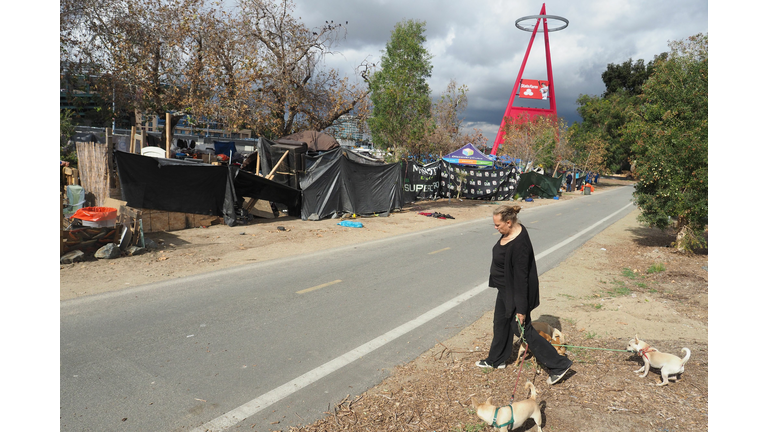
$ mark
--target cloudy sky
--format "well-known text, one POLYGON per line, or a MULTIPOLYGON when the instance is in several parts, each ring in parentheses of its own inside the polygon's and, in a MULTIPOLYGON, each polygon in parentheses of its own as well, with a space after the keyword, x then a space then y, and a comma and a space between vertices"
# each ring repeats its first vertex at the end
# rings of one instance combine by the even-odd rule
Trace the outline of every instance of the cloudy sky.
MULTIPOLYGON (((427 48, 433 55, 433 73, 429 82, 434 98, 443 91, 451 79, 469 87, 469 105, 464 114, 464 126, 480 128, 491 143, 495 137, 532 33, 515 28, 515 21, 525 16, 538 15, 544 3, 548 15, 560 16, 570 21, 566 29, 549 33, 558 114, 570 123, 581 120, 576 111, 576 100, 581 94, 600 95, 605 90, 600 76, 609 63, 619 64, 629 59, 651 61, 655 55, 668 50, 668 42, 708 31, 708 2, 704 0, 593 0, 583 1, 477 0, 473 1, 437 0, 296 0, 296 13, 309 28, 324 25, 325 20, 346 23, 347 37, 335 47, 339 54, 327 59, 327 64, 349 74, 365 59, 377 63, 396 23, 406 19, 426 21, 427 48)), ((547 79, 543 33, 536 36, 523 76, 524 79, 547 79)), ((549 20, 550 28, 560 22, 549 20)))

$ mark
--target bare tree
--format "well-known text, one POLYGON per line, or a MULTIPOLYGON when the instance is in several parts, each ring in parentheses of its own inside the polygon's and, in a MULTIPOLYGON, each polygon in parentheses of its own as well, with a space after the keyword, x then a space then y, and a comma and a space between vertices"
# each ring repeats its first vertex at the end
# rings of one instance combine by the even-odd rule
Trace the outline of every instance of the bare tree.
POLYGON ((432 122, 429 126, 429 132, 426 136, 425 143, 420 146, 422 154, 427 153, 434 153, 447 154, 471 142, 478 147, 486 145, 487 140, 477 128, 468 133, 462 132, 464 118, 461 117, 468 104, 468 87, 464 85, 459 86, 455 80, 451 79, 446 88, 437 100, 433 102, 431 109, 432 122))
POLYGON ((354 110, 363 116, 367 112, 368 88, 361 84, 354 84, 336 70, 323 68, 322 64, 326 56, 335 54, 332 48, 347 34, 344 25, 330 21, 310 29, 293 16, 293 3, 289 0, 240 0, 239 5, 243 27, 243 37, 247 38, 247 45, 254 48, 246 59, 251 72, 254 87, 250 103, 250 121, 252 128, 267 136, 282 136, 305 129, 321 130, 331 125, 340 117, 354 110))

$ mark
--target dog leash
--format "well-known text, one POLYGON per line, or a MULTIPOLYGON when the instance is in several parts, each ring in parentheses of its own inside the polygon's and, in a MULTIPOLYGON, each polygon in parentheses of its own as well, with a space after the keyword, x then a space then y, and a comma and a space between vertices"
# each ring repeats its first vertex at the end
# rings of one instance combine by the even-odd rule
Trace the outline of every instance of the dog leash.
POLYGON ((517 323, 520 334, 521 343, 525 343, 525 348, 522 358, 521 356, 521 361, 511 399, 511 402, 514 402, 516 391, 518 385, 522 370, 523 365, 528 348, 528 345, 525 340, 524 335, 524 330, 522 325, 517 317, 515 317, 516 323, 517 323))
POLYGON ((562 344, 556 344, 552 343, 551 345, 556 346, 554 347, 560 346, 570 348, 579 348, 583 349, 602 350, 609 351, 624 352, 634 352, 633 350, 625 349, 615 349, 603 348, 595 347, 577 346, 562 344))

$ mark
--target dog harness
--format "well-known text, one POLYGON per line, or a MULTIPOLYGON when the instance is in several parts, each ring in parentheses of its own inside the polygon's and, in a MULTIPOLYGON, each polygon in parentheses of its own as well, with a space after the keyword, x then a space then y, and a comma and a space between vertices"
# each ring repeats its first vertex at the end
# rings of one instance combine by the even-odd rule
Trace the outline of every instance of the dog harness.
POLYGON ((514 414, 512 408, 512 404, 508 405, 510 408, 510 420, 507 422, 501 425, 496 424, 497 415, 501 407, 497 407, 494 413, 493 421, 491 426, 495 428, 501 428, 511 424, 514 422, 514 414))
POLYGON ((646 358, 650 360, 648 357, 647 353, 657 351, 657 350, 651 347, 646 348, 642 349, 638 352, 642 355, 641 356, 646 358))

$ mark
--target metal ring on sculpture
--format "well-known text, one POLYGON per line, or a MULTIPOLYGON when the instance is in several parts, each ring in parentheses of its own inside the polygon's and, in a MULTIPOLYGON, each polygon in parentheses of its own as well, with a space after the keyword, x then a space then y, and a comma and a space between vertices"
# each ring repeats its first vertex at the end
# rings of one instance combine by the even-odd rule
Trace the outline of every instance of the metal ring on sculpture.
MULTIPOLYGON (((530 16, 527 16, 520 18, 515 21, 515 26, 519 29, 524 31, 533 32, 533 28, 526 28, 522 27, 519 23, 524 20, 535 19, 553 19, 558 20, 564 23, 560 26, 555 28, 548 28, 548 31, 551 32, 559 31, 565 29, 569 25, 569 21, 563 17, 552 15, 534 15, 530 16)), ((537 32, 543 32, 543 25, 541 25, 537 32)))

